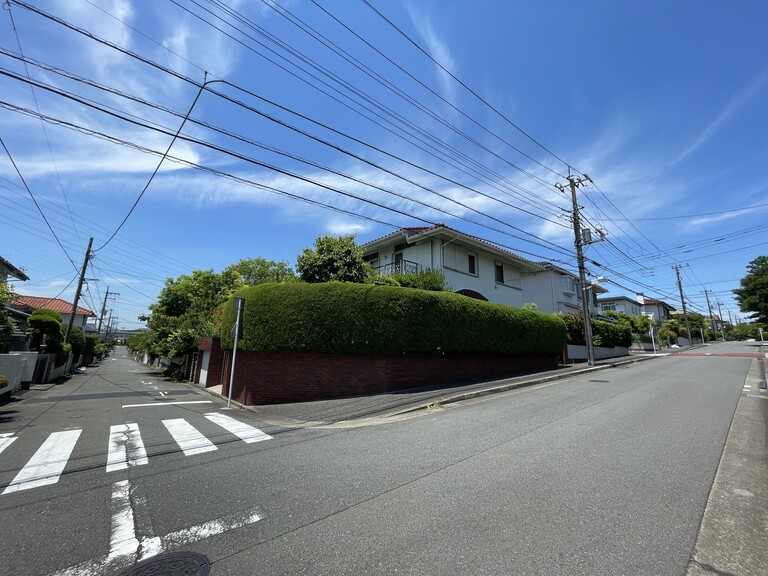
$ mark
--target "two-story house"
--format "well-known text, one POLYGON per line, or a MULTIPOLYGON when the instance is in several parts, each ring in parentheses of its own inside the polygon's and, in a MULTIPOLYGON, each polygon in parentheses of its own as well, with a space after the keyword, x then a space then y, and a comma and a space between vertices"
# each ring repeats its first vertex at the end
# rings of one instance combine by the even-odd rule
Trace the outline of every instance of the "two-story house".
POLYGON ((643 311, 641 303, 634 299, 624 296, 618 296, 616 297, 601 297, 597 299, 599 313, 602 314, 609 311, 619 313, 623 313, 629 316, 636 317, 642 316, 643 311))
MULTIPOLYGON (((539 262, 540 271, 532 273, 523 277, 523 297, 525 302, 535 303, 539 311, 547 313, 561 312, 578 315, 582 313, 582 292, 579 279, 577 275, 548 262, 539 262)), ((607 289, 593 282, 588 287, 589 310, 591 315, 598 313, 597 295, 608 292, 607 289)))
POLYGON ((519 307, 526 301, 523 296, 523 277, 543 270, 540 265, 488 241, 463 233, 439 223, 429 227, 404 228, 378 239, 363 244, 364 257, 380 274, 389 275, 399 272, 411 273, 427 269, 439 269, 445 274, 446 282, 454 291, 492 302, 519 307))

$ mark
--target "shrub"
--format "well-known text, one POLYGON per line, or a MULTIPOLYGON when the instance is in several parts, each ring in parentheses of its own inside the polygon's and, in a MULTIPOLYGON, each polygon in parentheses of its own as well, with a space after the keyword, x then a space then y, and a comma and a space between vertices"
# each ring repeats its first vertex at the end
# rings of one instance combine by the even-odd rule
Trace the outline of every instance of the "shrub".
MULTIPOLYGON (((632 340, 632 336, 631 327, 627 324, 615 323, 593 319, 591 322, 593 341, 593 345, 598 346, 611 347, 618 346, 627 347, 631 346, 632 340)), ((564 320, 567 330, 568 343, 576 345, 585 345, 583 320, 581 316, 570 314, 564 314, 560 316, 564 320)))
POLYGON ((434 291, 444 291, 449 290, 445 283, 445 276, 442 271, 429 268, 417 273, 397 273, 392 275, 392 278, 402 287, 434 291))
MULTIPOLYGON (((266 284, 242 289, 237 294, 245 298, 242 349, 252 351, 288 351, 351 354, 456 353, 477 353, 523 355, 543 355, 560 354, 566 337, 564 322, 555 316, 467 298, 457 294, 368 284, 327 283, 323 284, 266 284)), ((229 331, 235 320, 234 302, 226 303, 222 333, 222 347, 231 349, 233 342, 229 331)))

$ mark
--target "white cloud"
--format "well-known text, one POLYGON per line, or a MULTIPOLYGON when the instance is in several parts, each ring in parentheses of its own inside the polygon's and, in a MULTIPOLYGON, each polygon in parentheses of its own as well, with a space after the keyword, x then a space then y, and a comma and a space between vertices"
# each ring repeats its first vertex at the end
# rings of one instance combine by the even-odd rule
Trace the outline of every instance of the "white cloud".
POLYGON ((705 144, 718 132, 743 108, 754 98, 756 97, 763 87, 768 81, 768 71, 763 70, 745 89, 738 92, 731 97, 719 114, 698 136, 681 154, 672 161, 671 165, 675 165, 683 161, 705 144))
POLYGON ((419 11, 414 4, 407 4, 406 8, 416 29, 418 30, 427 45, 428 50, 431 55, 444 69, 436 67, 437 75, 443 87, 444 95, 448 100, 453 101, 455 94, 455 83, 448 72, 455 75, 456 71, 456 63, 447 44, 442 39, 434 28, 431 21, 426 15, 419 11))

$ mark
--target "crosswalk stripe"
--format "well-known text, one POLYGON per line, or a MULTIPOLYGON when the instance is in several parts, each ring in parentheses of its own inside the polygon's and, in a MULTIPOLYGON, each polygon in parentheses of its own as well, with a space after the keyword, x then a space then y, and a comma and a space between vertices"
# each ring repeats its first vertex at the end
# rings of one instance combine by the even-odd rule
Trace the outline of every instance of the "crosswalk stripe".
POLYGON ((238 437, 246 443, 252 443, 272 439, 273 437, 254 427, 223 414, 215 413, 209 413, 204 416, 212 422, 220 426, 238 437))
POLYGON ((67 431, 55 432, 50 435, 25 466, 20 471, 2 493, 5 494, 41 486, 57 483, 62 472, 83 429, 76 429, 67 431))
POLYGON ((10 434, 4 434, 0 436, 0 454, 18 438, 10 434))
POLYGON ((127 423, 118 425, 111 426, 110 433, 106 471, 110 472, 127 468, 128 466, 143 465, 147 464, 148 460, 147 456, 137 423, 127 423))
POLYGON ((217 450, 217 447, 195 428, 184 419, 180 418, 176 419, 162 420, 162 422, 186 456, 217 450))

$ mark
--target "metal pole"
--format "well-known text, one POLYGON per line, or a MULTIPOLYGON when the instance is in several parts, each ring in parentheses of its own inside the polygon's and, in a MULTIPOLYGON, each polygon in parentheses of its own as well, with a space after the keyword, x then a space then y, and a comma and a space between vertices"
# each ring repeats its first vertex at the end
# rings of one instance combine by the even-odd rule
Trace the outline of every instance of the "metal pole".
POLYGON ((91 255, 91 249, 94 238, 90 237, 79 277, 78 285, 76 291, 70 316, 64 338, 64 344, 68 343, 71 334, 79 300, 84 280, 88 262, 91 255))
POLYGON ((232 357, 232 361, 230 373, 227 408, 231 408, 232 395, 237 347, 240 328, 241 315, 244 298, 240 297, 234 297, 237 309, 236 314, 236 322, 233 329, 234 335, 234 343, 232 357))

